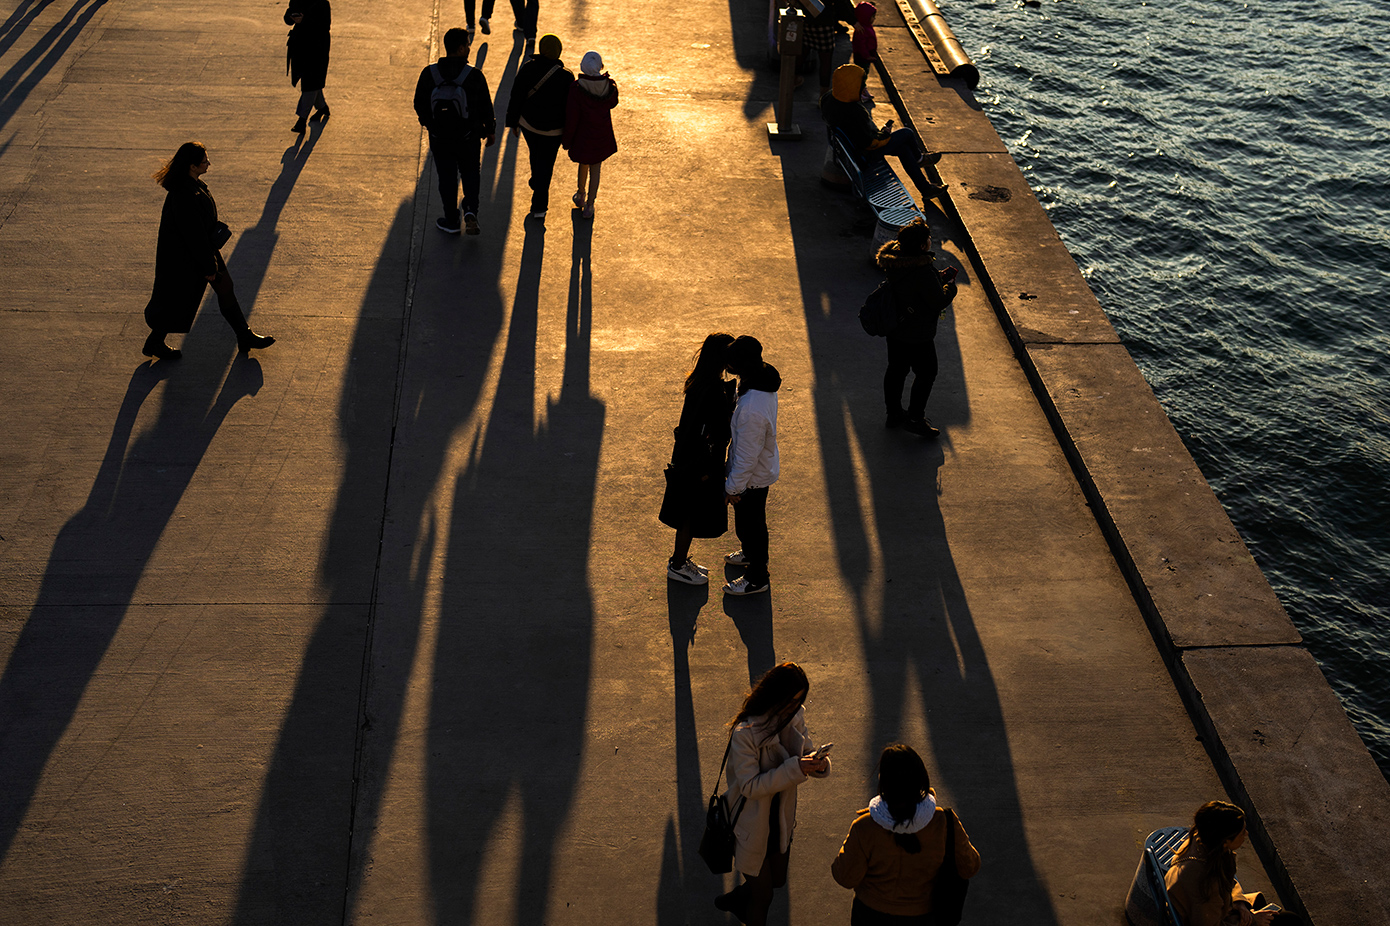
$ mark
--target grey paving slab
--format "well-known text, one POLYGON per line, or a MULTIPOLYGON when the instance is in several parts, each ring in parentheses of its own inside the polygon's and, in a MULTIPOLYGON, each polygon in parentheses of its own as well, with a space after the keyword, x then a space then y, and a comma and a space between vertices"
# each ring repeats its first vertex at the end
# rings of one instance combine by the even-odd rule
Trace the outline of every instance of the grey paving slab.
POLYGON ((1390 825, 1390 795, 1376 783, 1384 781, 1312 657, 1301 647, 1243 647, 1196 650, 1182 654, 1182 666, 1210 716, 1210 734, 1218 739, 1244 791, 1258 808, 1265 839, 1276 848, 1281 878, 1289 879, 1313 923, 1346 922, 1350 910, 1363 922, 1390 922, 1390 906, 1382 889, 1386 860, 1376 841, 1365 834, 1385 832, 1390 825))

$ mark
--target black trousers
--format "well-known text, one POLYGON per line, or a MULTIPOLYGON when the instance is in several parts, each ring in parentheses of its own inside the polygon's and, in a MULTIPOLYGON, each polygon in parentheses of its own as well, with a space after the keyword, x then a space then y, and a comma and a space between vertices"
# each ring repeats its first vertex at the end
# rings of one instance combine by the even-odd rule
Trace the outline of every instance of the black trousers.
POLYGON ((938 371, 938 361, 934 340, 918 344, 903 342, 890 334, 887 338, 888 366, 884 376, 884 396, 888 414, 895 414, 901 410, 901 396, 909 369, 916 374, 910 394, 907 414, 909 418, 920 419, 924 417, 926 404, 938 371))
POLYGON ((462 178, 463 193, 462 213, 477 215, 479 204, 481 149, 481 140, 474 138, 469 138, 460 143, 439 143, 431 136, 431 152, 437 171, 440 195, 444 208, 444 218, 450 225, 458 226, 460 217, 458 201, 459 183, 462 178))
POLYGON ((744 491, 737 503, 733 505, 736 537, 740 540, 747 565, 744 575, 750 584, 759 586, 769 581, 768 563, 770 538, 766 517, 766 506, 769 488, 750 488, 744 491))
POLYGON ((532 191, 531 212, 545 212, 548 208, 549 190, 558 153, 561 146, 562 137, 545 135, 523 128, 522 132, 528 147, 530 174, 529 184, 532 191))
POLYGON ((538 0, 510 0, 518 27, 522 30, 526 38, 535 39, 537 34, 538 10, 538 0))

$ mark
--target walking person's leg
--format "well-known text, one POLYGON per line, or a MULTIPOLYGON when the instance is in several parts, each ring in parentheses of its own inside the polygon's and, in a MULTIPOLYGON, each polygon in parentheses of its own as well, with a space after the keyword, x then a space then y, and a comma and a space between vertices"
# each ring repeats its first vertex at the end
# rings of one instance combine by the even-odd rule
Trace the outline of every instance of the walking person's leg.
POLYGON ((220 312, 236 334, 239 349, 244 352, 254 348, 268 347, 276 341, 273 337, 257 335, 251 330, 235 294, 233 281, 219 253, 217 260, 217 273, 211 285, 217 297, 220 312))
POLYGON ((475 235, 480 233, 477 218, 480 194, 481 141, 470 138, 463 143, 463 149, 460 156, 459 169, 463 186, 463 199, 462 208, 467 234, 475 235))
POLYGON ((556 160, 561 144, 561 136, 542 135, 523 128, 523 134, 527 143, 531 177, 529 183, 532 190, 531 208, 532 214, 543 215, 548 209, 548 197, 556 160))
POLYGON ((585 189, 589 171, 589 165, 583 164, 577 164, 577 191, 572 198, 576 208, 583 209, 585 205, 585 189))
POLYGON ((915 377, 910 393, 907 411, 909 419, 924 419, 926 405, 938 372, 938 358, 934 341, 929 341, 923 344, 911 346, 911 364, 915 377))
POLYGON ((459 233, 461 224, 458 200, 459 177, 460 171, 458 159, 455 153, 446 146, 431 143, 431 153, 436 169, 440 197, 443 205, 444 214, 436 223, 441 230, 455 234, 459 233))
POLYGON ((884 373, 883 386, 885 403, 887 415, 886 426, 891 428, 901 425, 906 417, 902 404, 902 393, 906 377, 911 365, 910 353, 906 346, 890 334, 886 339, 887 343, 888 365, 884 373))
POLYGON ((602 161, 588 166, 589 170, 587 197, 583 213, 585 217, 592 217, 594 213, 594 204, 600 181, 602 161))
POLYGON ((775 888, 785 886, 789 853, 780 853, 780 793, 773 798, 770 814, 770 828, 766 854, 758 876, 746 882, 748 890, 746 914, 742 921, 748 926, 765 926, 775 888))

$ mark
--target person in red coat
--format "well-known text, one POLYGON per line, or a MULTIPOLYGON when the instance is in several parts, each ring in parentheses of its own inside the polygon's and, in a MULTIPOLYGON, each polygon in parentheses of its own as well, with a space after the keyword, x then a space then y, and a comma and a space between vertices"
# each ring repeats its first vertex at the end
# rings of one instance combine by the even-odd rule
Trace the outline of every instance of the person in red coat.
POLYGON ((578 164, 578 190, 573 197, 573 202, 585 218, 592 218, 594 203, 599 185, 601 163, 618 150, 612 124, 611 111, 618 103, 618 86, 603 69, 603 60, 597 51, 589 51, 583 56, 580 74, 570 89, 566 110, 566 119, 562 142, 572 161, 578 164))

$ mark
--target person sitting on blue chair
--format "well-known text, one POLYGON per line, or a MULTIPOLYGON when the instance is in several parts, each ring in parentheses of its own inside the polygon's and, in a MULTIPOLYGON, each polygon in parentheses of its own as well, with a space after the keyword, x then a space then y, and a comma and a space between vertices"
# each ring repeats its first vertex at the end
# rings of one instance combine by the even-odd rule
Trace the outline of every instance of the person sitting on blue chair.
POLYGON ((923 166, 936 163, 940 158, 940 153, 928 153, 916 132, 910 128, 893 129, 892 119, 880 128, 859 101, 865 73, 864 69, 854 64, 845 64, 835 70, 832 76, 831 90, 821 98, 821 116, 831 128, 845 132, 853 152, 864 158, 893 156, 897 158, 925 200, 940 196, 947 190, 944 185, 932 183, 923 172, 923 166))

